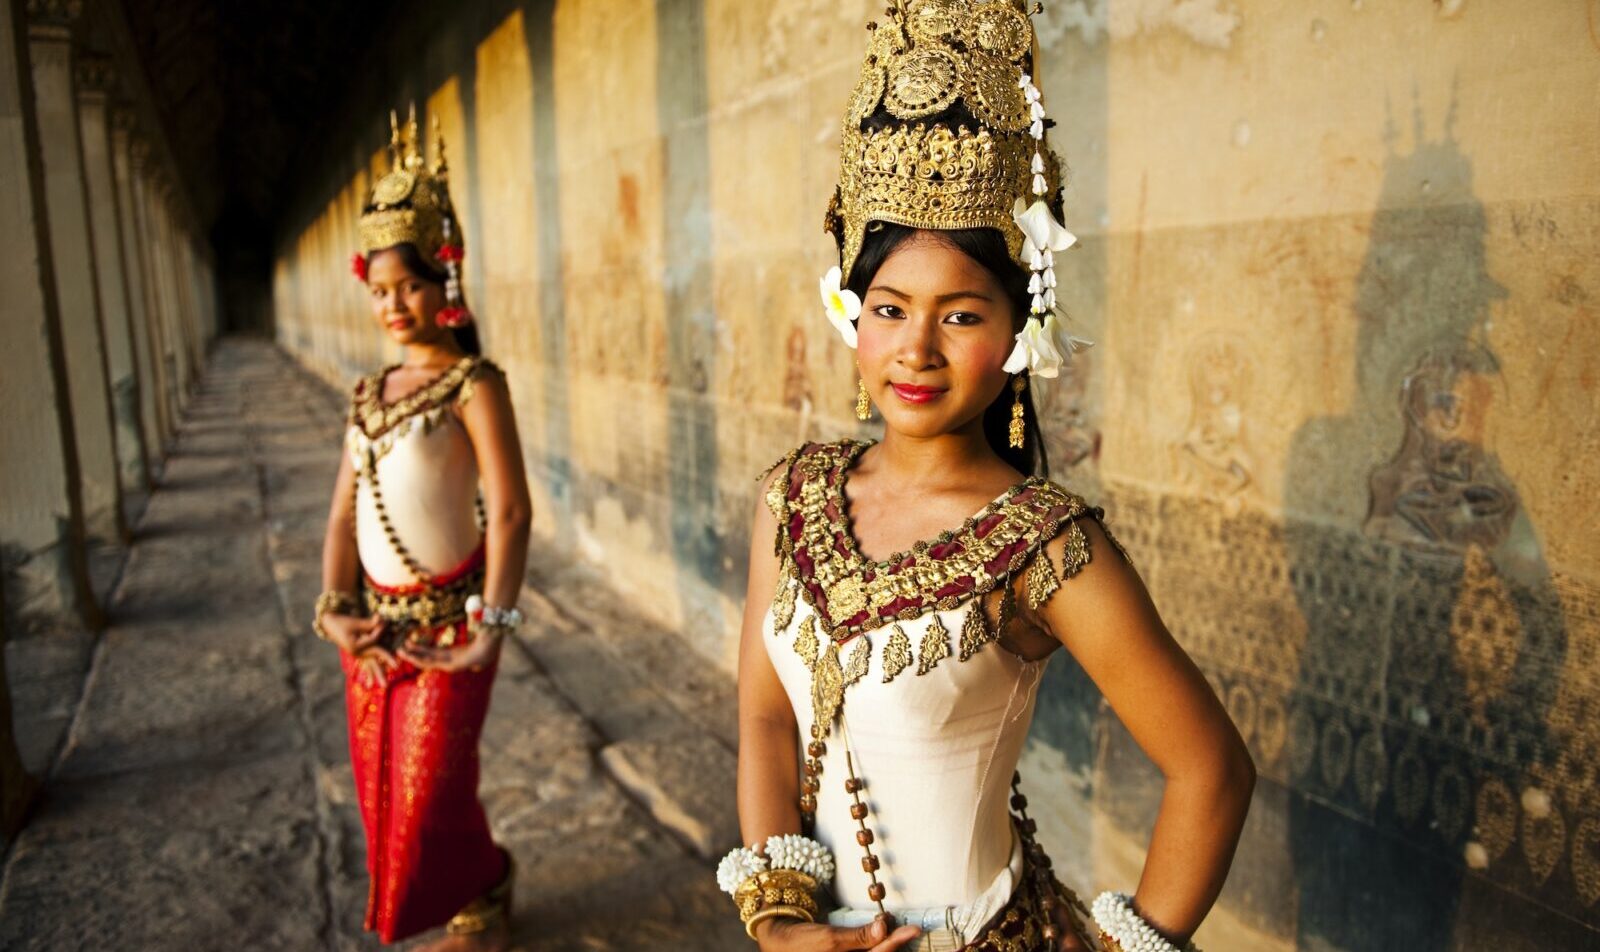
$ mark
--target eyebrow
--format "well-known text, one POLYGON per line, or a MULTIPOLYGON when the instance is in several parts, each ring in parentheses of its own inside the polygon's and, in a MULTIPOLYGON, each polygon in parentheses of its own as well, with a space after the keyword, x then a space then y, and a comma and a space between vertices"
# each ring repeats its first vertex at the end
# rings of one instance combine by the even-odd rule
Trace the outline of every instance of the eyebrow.
MULTIPOLYGON (((989 302, 993 301, 992 296, 973 290, 962 290, 936 296, 933 300, 940 305, 954 300, 971 299, 989 302)), ((868 291, 881 291, 907 301, 912 300, 911 296, 890 286, 880 284, 871 286, 868 291)))

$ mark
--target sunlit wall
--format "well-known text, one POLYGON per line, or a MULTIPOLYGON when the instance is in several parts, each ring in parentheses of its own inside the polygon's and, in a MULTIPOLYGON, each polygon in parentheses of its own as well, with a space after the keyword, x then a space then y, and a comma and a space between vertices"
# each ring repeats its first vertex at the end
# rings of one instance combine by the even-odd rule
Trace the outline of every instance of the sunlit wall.
MULTIPOLYGON (((1099 342, 1067 378, 1039 388, 1055 478, 1106 506, 1178 638, 1197 657, 1249 741, 1263 779, 1230 887, 1200 939, 1209 949, 1550 949, 1596 942, 1600 919, 1600 709, 1600 405, 1596 304, 1600 282, 1600 4, 1593 0, 1269 3, 1210 0, 1055 0, 1039 17, 1043 88, 1071 174, 1067 223, 1084 240, 1060 270, 1080 333, 1099 342)), ((799 441, 872 433, 853 419, 854 365, 820 314, 814 287, 833 254, 820 220, 837 171, 837 127, 879 0, 592 0, 554 3, 474 3, 427 21, 401 18, 346 92, 349 141, 330 143, 280 239, 274 283, 278 340, 312 367, 341 383, 390 359, 348 268, 358 210, 386 139, 386 109, 412 99, 445 130, 468 248, 467 285, 490 354, 508 370, 535 491, 540 546, 593 562, 642 610, 677 628, 708 661, 731 671, 756 474, 799 441)), ((1082 889, 1133 886, 1161 784, 1069 659, 1052 663, 1023 775, 1065 879, 1082 889)))

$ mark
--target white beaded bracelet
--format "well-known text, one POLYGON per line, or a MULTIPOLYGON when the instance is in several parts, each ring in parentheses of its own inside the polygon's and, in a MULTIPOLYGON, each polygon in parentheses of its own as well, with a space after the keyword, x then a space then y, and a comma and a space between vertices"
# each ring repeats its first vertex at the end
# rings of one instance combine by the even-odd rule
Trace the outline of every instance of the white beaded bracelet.
POLYGON ((768 860, 753 849, 744 847, 738 847, 728 853, 719 863, 716 874, 719 888, 730 895, 734 894, 740 884, 750 877, 768 870, 768 860))
POLYGON ((523 620, 523 615, 518 607, 505 608, 497 606, 486 605, 480 595, 475 594, 468 597, 465 607, 468 616, 484 627, 491 628, 513 629, 520 626, 523 620))
POLYGON ((766 843, 766 856, 773 869, 790 869, 806 874, 822 885, 832 879, 835 872, 835 862, 832 852, 817 841, 799 834, 788 834, 769 837, 766 843))
POLYGON ((815 840, 798 834, 782 834, 769 837, 764 846, 765 856, 754 847, 738 847, 731 851, 720 861, 717 871, 718 886, 732 896, 740 884, 751 876, 774 869, 790 869, 812 877, 820 885, 832 880, 836 870, 834 857, 830 850, 815 840))
POLYGON ((1108 891, 1097 896, 1091 905, 1091 914, 1101 931, 1116 942, 1124 952, 1200 952, 1192 942, 1186 944, 1181 950, 1162 935, 1133 909, 1131 898, 1128 894, 1108 891))

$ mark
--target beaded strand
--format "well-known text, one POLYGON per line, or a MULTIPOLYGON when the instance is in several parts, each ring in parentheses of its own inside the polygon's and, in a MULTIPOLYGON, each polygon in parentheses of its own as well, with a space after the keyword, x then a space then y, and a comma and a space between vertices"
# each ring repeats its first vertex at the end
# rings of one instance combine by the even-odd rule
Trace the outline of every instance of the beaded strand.
POLYGON ((854 772, 852 753, 846 748, 847 778, 844 785, 846 792, 851 795, 853 801, 850 808, 851 817, 859 823, 856 839, 864 851, 862 867, 869 877, 868 897, 878 907, 878 918, 887 920, 888 916, 883 901, 886 895, 886 887, 878 880, 878 870, 882 864, 871 848, 876 836, 866 824, 869 808, 859 795, 866 785, 854 772))
POLYGON ((1052 871, 1052 860, 1035 838, 1037 823, 1027 815, 1027 798, 1020 792, 1021 772, 1014 772, 1011 783, 1012 789, 1010 805, 1016 813, 1016 825, 1026 858, 1029 875, 1035 879, 1036 891, 1040 898, 1040 909, 1044 914, 1046 921, 1042 928, 1043 937, 1053 944, 1059 937, 1059 929, 1055 923, 1054 912, 1057 905, 1054 875, 1052 871))
MULTIPOLYGON (((376 463, 369 445, 361 466, 356 469, 352 497, 358 497, 362 478, 366 478, 371 486, 375 509, 381 527, 393 550, 407 568, 423 584, 429 587, 437 587, 434 575, 420 564, 400 539, 387 510, 377 473, 376 463)), ((481 536, 486 535, 487 517, 481 490, 475 495, 474 504, 475 519, 481 536)))

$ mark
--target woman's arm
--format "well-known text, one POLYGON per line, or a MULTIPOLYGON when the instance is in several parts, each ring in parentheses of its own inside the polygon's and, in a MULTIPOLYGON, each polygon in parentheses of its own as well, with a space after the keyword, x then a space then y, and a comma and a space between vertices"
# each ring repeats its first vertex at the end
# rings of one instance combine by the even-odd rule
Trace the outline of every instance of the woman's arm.
MULTIPOLYGON (((531 521, 531 506, 512 406, 503 375, 488 372, 475 380, 470 398, 456 408, 474 450, 484 500, 486 565, 483 599, 486 606, 514 608, 523 579, 531 521)), ((446 671, 479 670, 494 661, 500 649, 500 638, 479 638, 462 648, 407 644, 398 651, 400 656, 418 667, 446 671)))
MULTIPOLYGON (((1138 574, 1111 544, 1096 521, 1086 518, 1077 521, 1087 537, 1091 561, 1038 609, 1034 619, 1066 646, 1104 695, 1121 722, 1164 775, 1166 785, 1134 903, 1137 912, 1181 948, 1203 920, 1224 884, 1256 781, 1253 762, 1239 734, 1198 668, 1166 630, 1138 574)), ((1061 567, 1066 538, 1060 536, 1047 547, 1053 564, 1061 567)))
POLYGON ((325 536, 322 559, 322 586, 324 591, 355 592, 359 581, 360 564, 356 544, 353 498, 355 482, 354 468, 348 452, 340 451, 340 461, 325 536))
POLYGON ((532 517, 531 504, 510 395, 502 374, 487 372, 474 381, 472 395, 458 410, 476 455, 485 507, 486 572, 483 596, 486 605, 510 608, 515 605, 522 585, 532 517))
MULTIPOLYGON (((341 461, 337 476, 325 534, 322 562, 322 583, 324 592, 355 593, 359 584, 360 564, 356 542, 353 500, 355 485, 355 471, 348 453, 341 450, 341 461)), ((380 618, 329 613, 318 620, 324 635, 338 647, 357 658, 362 679, 369 682, 381 681, 396 664, 393 655, 378 643, 384 632, 384 624, 380 618)))
MULTIPOLYGON (((767 486, 787 471, 780 467, 759 492, 751 532, 750 564, 739 652, 739 742, 737 796, 741 833, 746 844, 763 844, 770 835, 800 832, 798 763, 799 747, 796 717, 763 643, 765 617, 776 589, 780 568, 772 543, 777 531, 776 519, 764 503, 767 486)), ((761 921, 754 930, 762 952, 851 952, 855 950, 894 952, 916 937, 921 931, 909 925, 894 929, 884 920, 849 929, 779 918, 761 921)))
POLYGON ((776 537, 777 521, 764 503, 765 485, 758 496, 752 525, 747 592, 740 639, 738 683, 739 713, 739 744, 737 793, 741 832, 746 845, 762 843, 771 835, 800 832, 797 723, 792 707, 762 642, 765 615, 771 603, 779 576, 779 561, 773 551, 772 540, 776 537))

